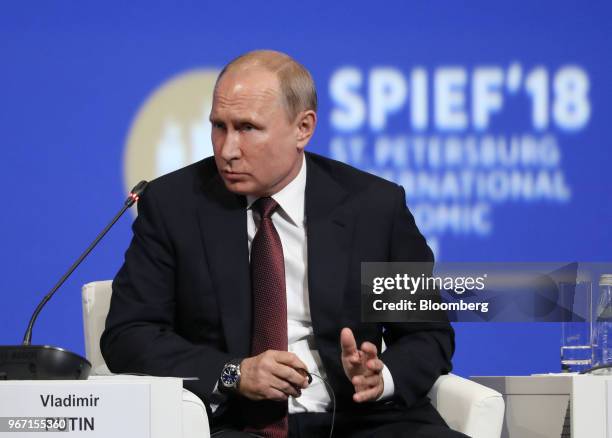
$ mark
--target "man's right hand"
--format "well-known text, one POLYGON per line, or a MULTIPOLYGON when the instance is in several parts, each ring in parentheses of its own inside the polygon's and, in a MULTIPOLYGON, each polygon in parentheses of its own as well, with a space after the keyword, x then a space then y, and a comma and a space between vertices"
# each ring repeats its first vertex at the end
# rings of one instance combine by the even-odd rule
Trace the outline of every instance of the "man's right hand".
POLYGON ((302 389, 308 387, 308 378, 297 370, 308 371, 306 366, 293 352, 268 350, 258 355, 243 359, 240 368, 241 376, 238 391, 241 395, 253 400, 263 400, 286 401, 289 396, 299 397, 302 389))

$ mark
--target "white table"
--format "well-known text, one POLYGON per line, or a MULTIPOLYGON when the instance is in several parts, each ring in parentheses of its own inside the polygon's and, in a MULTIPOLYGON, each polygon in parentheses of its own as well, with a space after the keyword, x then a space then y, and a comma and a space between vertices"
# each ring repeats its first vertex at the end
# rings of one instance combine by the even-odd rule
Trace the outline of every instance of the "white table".
POLYGON ((546 374, 529 376, 478 376, 471 379, 503 394, 506 409, 501 438, 558 438, 562 437, 581 438, 612 438, 612 376, 579 375, 571 374, 546 374))

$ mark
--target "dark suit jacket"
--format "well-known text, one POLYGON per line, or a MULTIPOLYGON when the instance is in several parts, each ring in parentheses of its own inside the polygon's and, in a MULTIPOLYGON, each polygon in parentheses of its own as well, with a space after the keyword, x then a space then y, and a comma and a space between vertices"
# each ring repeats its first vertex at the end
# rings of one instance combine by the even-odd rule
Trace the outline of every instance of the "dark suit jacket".
MULTIPOLYGON (((152 181, 138 205, 139 214, 133 225, 134 236, 125 256, 125 262, 114 280, 112 302, 101 343, 102 353, 113 372, 137 372, 164 376, 199 377, 198 381, 186 382, 186 386, 207 402, 225 362, 249 356, 251 333, 251 297, 245 197, 228 192, 220 178, 213 159, 209 158, 152 181)), ((352 401, 353 387, 343 372, 340 357, 339 333, 346 326, 352 329, 359 344, 368 339, 380 348, 383 324, 360 323, 360 263, 370 261, 432 261, 432 254, 406 206, 404 190, 399 186, 341 163, 312 154, 306 154, 307 172, 305 207, 307 235, 309 296, 315 341, 340 409, 355 407, 352 401)), ((393 376, 396 400, 408 407, 424 405, 426 394, 437 378, 451 369, 450 361, 454 348, 453 330, 448 323, 385 323, 384 337, 387 347, 381 358, 393 376)))

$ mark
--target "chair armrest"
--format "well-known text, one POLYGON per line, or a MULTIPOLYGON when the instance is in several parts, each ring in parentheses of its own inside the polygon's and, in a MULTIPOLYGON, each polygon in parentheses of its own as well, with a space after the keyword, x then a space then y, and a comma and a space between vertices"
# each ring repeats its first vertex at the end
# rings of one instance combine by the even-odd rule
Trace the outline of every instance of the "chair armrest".
POLYGON ((183 438, 210 438, 210 430, 207 413, 205 406, 201 399, 187 389, 183 389, 182 415, 183 417, 183 438))
POLYGON ((455 375, 450 374, 441 376, 436 382, 428 395, 433 405, 451 428, 474 438, 497 438, 501 435, 505 406, 502 395, 496 391, 477 383, 455 375))

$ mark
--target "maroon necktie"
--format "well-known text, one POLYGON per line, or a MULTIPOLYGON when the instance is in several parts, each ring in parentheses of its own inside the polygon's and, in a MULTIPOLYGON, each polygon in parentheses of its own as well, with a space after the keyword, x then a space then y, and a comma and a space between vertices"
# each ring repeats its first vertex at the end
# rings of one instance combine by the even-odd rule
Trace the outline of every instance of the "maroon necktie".
MULTIPOLYGON (((278 205, 276 201, 270 197, 258 198, 252 207, 258 211, 261 219, 260 224, 251 245, 251 277, 253 304, 253 334, 251 346, 251 355, 255 356, 268 350, 288 351, 287 316, 287 305, 283 249, 279 235, 274 226, 271 217, 278 205)), ((288 434, 287 402, 261 401, 253 404, 253 411, 247 416, 257 418, 253 426, 247 427, 247 431, 269 438, 286 438, 288 434)))

